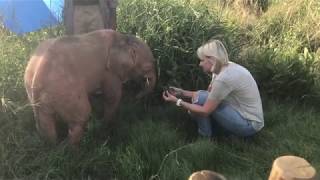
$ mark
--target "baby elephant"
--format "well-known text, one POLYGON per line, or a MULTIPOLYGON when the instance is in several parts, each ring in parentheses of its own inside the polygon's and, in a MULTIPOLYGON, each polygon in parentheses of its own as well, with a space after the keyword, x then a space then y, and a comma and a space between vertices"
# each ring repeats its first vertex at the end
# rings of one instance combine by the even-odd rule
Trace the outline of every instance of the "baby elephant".
POLYGON ((57 117, 67 124, 68 128, 68 138, 71 145, 78 145, 82 136, 88 120, 91 110, 91 106, 89 102, 89 96, 97 91, 102 91, 104 99, 104 117, 108 123, 111 119, 111 116, 118 106, 121 98, 122 90, 122 84, 128 80, 145 79, 145 87, 136 97, 141 97, 152 91, 156 82, 155 61, 149 46, 135 37, 119 33, 112 30, 99 30, 89 33, 80 35, 70 36, 46 40, 39 45, 32 56, 27 66, 24 77, 25 85, 28 96, 33 108, 37 129, 41 135, 54 144, 57 140, 57 133, 56 129, 57 117))

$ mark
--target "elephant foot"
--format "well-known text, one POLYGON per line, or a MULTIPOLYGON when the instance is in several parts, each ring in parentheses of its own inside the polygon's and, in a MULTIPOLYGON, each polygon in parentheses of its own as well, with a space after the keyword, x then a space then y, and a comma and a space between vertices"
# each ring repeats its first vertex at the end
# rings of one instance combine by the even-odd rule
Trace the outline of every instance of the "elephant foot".
POLYGON ((103 142, 107 140, 108 138, 109 140, 111 136, 113 136, 116 125, 117 127, 116 123, 111 123, 113 124, 108 123, 104 123, 106 122, 102 119, 99 119, 99 125, 97 129, 98 130, 94 132, 94 136, 96 140, 100 142, 101 141, 103 142))
POLYGON ((47 140, 49 144, 55 145, 57 142, 56 122, 56 121, 52 114, 42 110, 38 110, 40 111, 37 111, 39 116, 36 124, 36 127, 41 137, 47 140))

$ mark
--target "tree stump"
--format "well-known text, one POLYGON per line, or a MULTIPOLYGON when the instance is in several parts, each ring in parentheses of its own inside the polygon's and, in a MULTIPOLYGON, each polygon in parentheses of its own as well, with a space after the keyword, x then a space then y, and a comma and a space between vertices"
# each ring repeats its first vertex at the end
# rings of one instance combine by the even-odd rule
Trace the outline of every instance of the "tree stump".
POLYGON ((195 172, 193 174, 192 173, 188 179, 189 180, 226 180, 225 177, 220 174, 213 171, 207 170, 204 170, 195 172))
POLYGON ((295 156, 281 156, 276 159, 273 163, 271 172, 269 178, 269 180, 315 180, 316 176, 316 170, 303 158, 295 156))
POLYGON ((73 34, 78 34, 85 33, 100 29, 116 29, 116 14, 117 0, 65 0, 64 15, 64 23, 66 28, 66 32, 68 35, 73 34))

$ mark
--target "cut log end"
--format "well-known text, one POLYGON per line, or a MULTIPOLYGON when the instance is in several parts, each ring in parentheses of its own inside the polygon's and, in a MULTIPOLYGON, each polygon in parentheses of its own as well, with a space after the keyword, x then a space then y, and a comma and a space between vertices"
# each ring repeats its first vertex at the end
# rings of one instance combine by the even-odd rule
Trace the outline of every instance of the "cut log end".
POLYGON ((310 165, 308 161, 307 161, 303 158, 295 156, 281 156, 276 159, 273 163, 271 172, 269 178, 269 180, 315 180, 316 178, 316 170, 310 165))

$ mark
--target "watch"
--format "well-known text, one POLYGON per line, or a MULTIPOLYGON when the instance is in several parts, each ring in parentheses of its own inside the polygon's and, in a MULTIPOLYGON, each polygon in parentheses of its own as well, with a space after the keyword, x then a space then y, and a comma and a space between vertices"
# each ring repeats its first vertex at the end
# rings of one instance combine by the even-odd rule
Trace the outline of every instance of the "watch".
POLYGON ((176 102, 177 107, 178 106, 181 106, 182 99, 178 99, 176 102))

